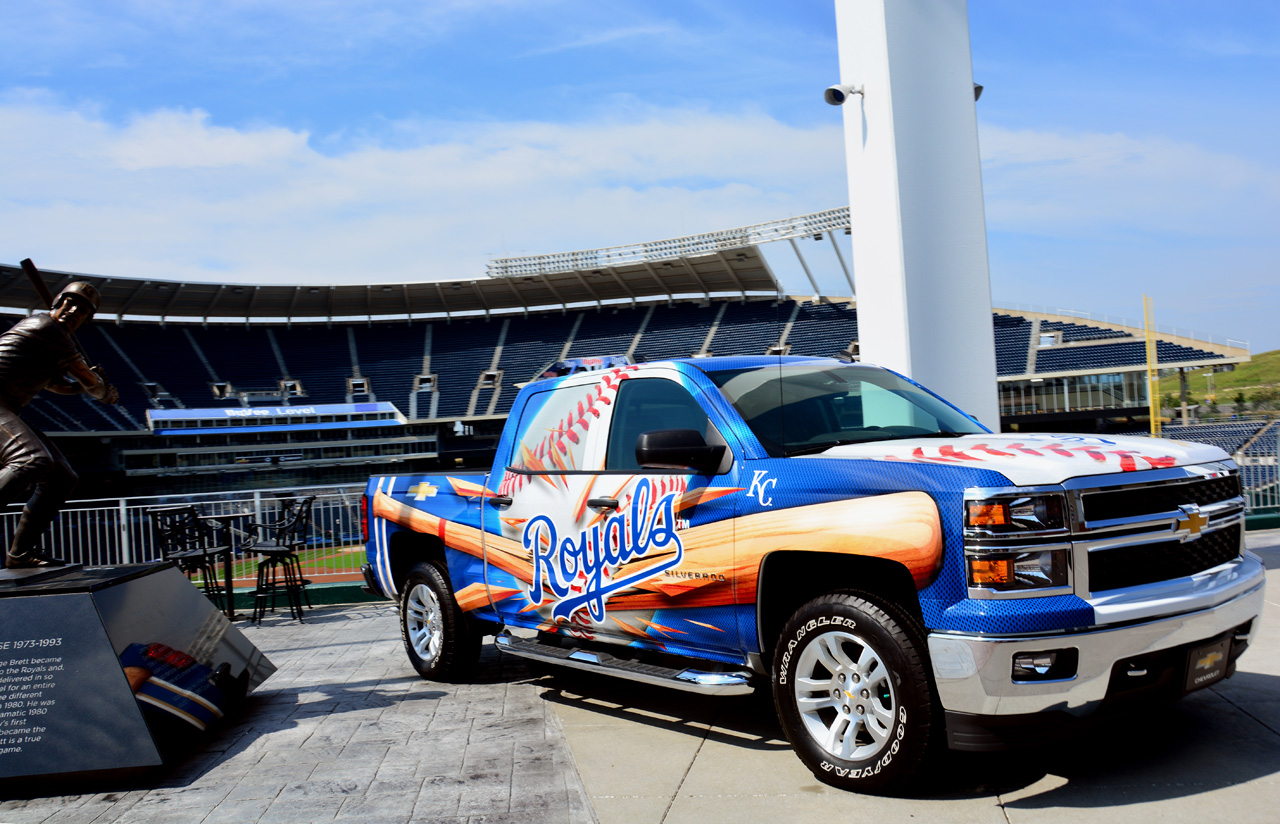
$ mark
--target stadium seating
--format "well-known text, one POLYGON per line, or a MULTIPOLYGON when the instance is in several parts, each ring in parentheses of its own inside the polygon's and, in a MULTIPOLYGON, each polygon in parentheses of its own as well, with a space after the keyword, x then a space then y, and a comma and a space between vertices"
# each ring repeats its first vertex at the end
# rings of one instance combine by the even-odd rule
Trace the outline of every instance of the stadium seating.
MULTIPOLYGON (((790 354, 798 355, 831 357, 838 354, 849 347, 857 338, 856 310, 852 309, 846 304, 801 304, 787 342, 791 346, 790 354)), ((733 354, 714 347, 719 354, 733 354)))
MULTIPOLYGON (((754 301, 750 302, 734 302, 726 304, 718 329, 711 343, 711 351, 716 354, 764 354, 769 347, 777 343, 785 326, 793 311, 793 303, 780 304, 772 301, 754 301)), ((856 325, 851 335, 856 339, 856 325)))
POLYGON ((581 314, 582 319, 568 353, 568 357, 587 357, 611 354, 621 354, 627 352, 647 310, 629 308, 608 308, 601 310, 584 310, 581 314))
POLYGON ((1131 333, 1114 329, 1109 329, 1066 322, 1045 320, 1041 322, 1040 328, 1042 332, 1053 331, 1060 331, 1063 343, 1119 338, 1128 338, 1132 337, 1131 333))
POLYGON ((702 306, 691 304, 677 304, 672 306, 659 307, 651 317, 635 353, 650 361, 689 356, 700 349, 718 311, 718 306, 702 306))
POLYGON ((1026 368, 1032 323, 1025 318, 1000 313, 996 313, 993 318, 997 371, 997 376, 1018 375, 1026 372, 1026 368))
POLYGON ((1277 465, 1249 465, 1241 467, 1242 485, 1247 489, 1257 489, 1277 484, 1277 465))
MULTIPOLYGON (((1212 444, 1233 456, 1248 441, 1267 425, 1264 420, 1218 423, 1200 423, 1185 425, 1175 423, 1167 424, 1162 428, 1162 436, 1169 439, 1189 441, 1212 444)), ((1126 434, 1146 435, 1148 430, 1132 430, 1126 434)), ((1270 447, 1274 449, 1274 442, 1270 447)))
POLYGON ((502 386, 495 409, 495 414, 505 414, 509 412, 516 393, 516 385, 530 381, 544 368, 557 359, 572 328, 576 313, 557 313, 552 315, 518 316, 511 318, 499 365, 503 373, 502 386))
POLYGON ((1277 439, 1280 435, 1280 421, 1272 421, 1267 427, 1260 432, 1256 438, 1244 451, 1244 455, 1250 457, 1259 457, 1280 454, 1280 446, 1278 446, 1277 439))
MULTIPOLYGON (((1036 373, 1047 373, 1080 370, 1102 369, 1120 366, 1133 366, 1146 364, 1146 352, 1145 343, 1141 341, 1071 347, 1062 346, 1037 350, 1036 356, 1036 373)), ((1159 363, 1172 363, 1221 359, 1223 355, 1165 341, 1157 341, 1157 358, 1159 363)))
MULTIPOLYGON (((708 347, 715 354, 761 354, 778 342, 787 323, 795 318, 786 340, 792 354, 832 356, 859 339, 856 310, 845 304, 762 300, 610 307, 489 318, 314 324, 214 324, 96 323, 81 329, 80 338, 121 390, 121 408, 109 408, 82 398, 41 395, 25 413, 47 431, 136 431, 144 428, 148 408, 205 408, 239 404, 239 399, 218 400, 209 387, 216 381, 229 382, 236 390, 261 392, 255 403, 279 404, 278 381, 287 377, 301 382, 306 395, 288 400, 291 405, 345 402, 354 364, 368 381, 373 396, 357 395, 354 400, 388 401, 407 415, 413 408, 418 418, 466 416, 481 373, 489 369, 501 339, 498 367, 503 372, 493 413, 506 414, 519 385, 560 356, 571 336, 570 357, 626 353, 643 326, 634 355, 649 360, 688 356, 701 350, 718 317, 719 323, 708 347), (426 355, 437 378, 434 393, 419 393, 415 407, 410 401, 426 355), (157 401, 147 392, 146 384, 159 384, 169 395, 157 401)), ((1060 346, 1036 350, 1038 372, 1108 368, 1145 363, 1144 342, 1134 340, 1081 346, 1060 346)), ((1024 374, 1033 323, 1020 315, 994 313, 993 320, 998 375, 1024 374)), ((1043 320, 1040 328, 1061 331, 1064 341, 1101 340, 1127 333, 1081 324, 1043 320)), ((1158 350, 1162 362, 1217 359, 1214 353, 1161 341, 1158 350)), ((1206 431, 1186 436, 1231 445, 1239 435, 1206 431)), ((473 414, 487 414, 494 389, 477 391, 473 414)), ((0 315, 5 329, 22 316, 0 315)))

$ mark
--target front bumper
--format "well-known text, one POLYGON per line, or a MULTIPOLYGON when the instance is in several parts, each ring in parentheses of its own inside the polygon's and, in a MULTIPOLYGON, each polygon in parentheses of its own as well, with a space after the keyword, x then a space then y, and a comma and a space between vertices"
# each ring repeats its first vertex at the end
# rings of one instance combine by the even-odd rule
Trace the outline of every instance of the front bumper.
POLYGON ((1021 715, 1056 710, 1078 715, 1089 713, 1107 697, 1116 663, 1213 638, 1246 624, 1251 625, 1248 641, 1256 631, 1264 600, 1265 568, 1255 556, 1246 553, 1227 570, 1215 570, 1212 574, 1219 584, 1215 606, 1201 607, 1209 593, 1201 589, 1187 605, 1191 610, 1159 618, 1090 631, 995 637, 979 635, 931 633, 928 642, 939 698, 947 712, 983 716, 1021 715), (1064 680, 1026 683, 1013 681, 1012 666, 1015 654, 1073 647, 1079 654, 1076 676, 1064 680))

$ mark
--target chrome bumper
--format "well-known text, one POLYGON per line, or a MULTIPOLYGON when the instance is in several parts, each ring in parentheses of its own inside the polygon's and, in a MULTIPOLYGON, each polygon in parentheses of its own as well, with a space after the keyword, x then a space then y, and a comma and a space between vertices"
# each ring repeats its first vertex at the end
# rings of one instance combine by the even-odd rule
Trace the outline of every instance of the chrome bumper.
POLYGON ((1217 569, 1204 575, 1205 581, 1216 579, 1217 586, 1197 585, 1180 606, 1176 599, 1166 598, 1162 605, 1167 611, 1182 610, 1178 614, 1118 627, 1073 633, 1051 633, 1012 637, 932 633, 927 639, 940 701, 947 711, 983 715, 1014 715, 1053 710, 1087 711, 1105 698, 1116 661, 1213 638, 1252 620, 1251 636, 1256 633, 1264 599, 1265 569, 1257 557, 1247 553, 1226 569, 1217 569), (1017 653, 1074 647, 1080 652, 1076 677, 1062 681, 1023 683, 1012 681, 1012 659, 1017 653), (1215 606, 1203 606, 1209 600, 1217 601, 1215 606))

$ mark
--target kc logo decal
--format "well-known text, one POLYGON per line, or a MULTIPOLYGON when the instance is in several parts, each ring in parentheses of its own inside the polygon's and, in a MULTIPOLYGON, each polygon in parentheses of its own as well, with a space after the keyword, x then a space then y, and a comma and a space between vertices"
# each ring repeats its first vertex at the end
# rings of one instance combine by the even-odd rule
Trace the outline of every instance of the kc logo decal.
POLYGON ((766 478, 768 470, 755 470, 747 495, 756 499, 762 507, 772 507, 772 491, 778 482, 778 478, 766 478))

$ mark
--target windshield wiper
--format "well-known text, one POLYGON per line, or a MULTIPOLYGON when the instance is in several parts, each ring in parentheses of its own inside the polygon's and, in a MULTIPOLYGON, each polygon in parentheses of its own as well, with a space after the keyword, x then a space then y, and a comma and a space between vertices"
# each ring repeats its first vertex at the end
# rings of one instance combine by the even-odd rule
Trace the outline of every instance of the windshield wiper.
POLYGON ((825 451, 836 446, 857 444, 867 442, 862 440, 846 439, 838 439, 840 440, 829 441, 813 445, 800 447, 783 452, 784 457, 790 457, 808 454, 813 454, 825 451))

